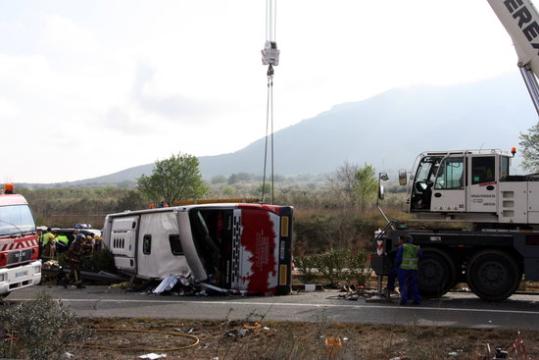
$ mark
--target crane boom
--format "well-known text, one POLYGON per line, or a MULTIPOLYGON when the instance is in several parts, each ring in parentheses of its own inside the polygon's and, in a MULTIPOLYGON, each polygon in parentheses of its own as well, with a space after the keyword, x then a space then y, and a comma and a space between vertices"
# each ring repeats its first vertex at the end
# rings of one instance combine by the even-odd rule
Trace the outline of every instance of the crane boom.
POLYGON ((487 0, 490 5, 510 36, 514 44, 518 58, 518 65, 535 107, 539 116, 539 87, 536 76, 539 76, 539 15, 533 4, 530 0, 487 0))

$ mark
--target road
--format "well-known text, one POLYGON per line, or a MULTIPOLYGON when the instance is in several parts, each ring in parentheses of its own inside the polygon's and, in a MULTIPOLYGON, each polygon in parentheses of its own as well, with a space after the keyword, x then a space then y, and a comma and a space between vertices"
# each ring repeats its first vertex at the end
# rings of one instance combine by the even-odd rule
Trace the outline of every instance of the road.
POLYGON ((61 287, 38 286, 19 290, 6 297, 8 302, 18 302, 31 300, 40 292, 45 291, 56 299, 60 299, 80 317, 135 317, 219 320, 224 319, 244 319, 250 316, 262 316, 266 319, 315 322, 325 321, 332 322, 380 324, 421 325, 478 328, 539 329, 539 295, 514 295, 504 303, 486 303, 469 293, 450 293, 441 299, 424 301, 421 306, 400 306, 394 303, 376 302, 368 302, 361 298, 356 301, 340 298, 338 291, 324 291, 275 297, 204 297, 160 296, 129 292, 119 289, 114 289, 103 286, 90 286, 85 289, 65 289, 61 287))

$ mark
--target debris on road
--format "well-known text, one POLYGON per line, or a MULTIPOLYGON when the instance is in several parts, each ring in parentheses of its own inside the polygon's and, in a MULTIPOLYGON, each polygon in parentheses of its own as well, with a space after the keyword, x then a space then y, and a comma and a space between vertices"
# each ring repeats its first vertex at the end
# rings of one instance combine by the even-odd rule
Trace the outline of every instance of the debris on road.
POLYGON ((172 288, 174 288, 178 282, 178 276, 172 275, 165 277, 160 283, 152 292, 154 294, 162 294, 163 292, 172 290, 172 288))
POLYGON ((385 300, 385 297, 381 297, 377 291, 373 289, 368 289, 363 286, 360 286, 357 288, 353 286, 345 286, 341 288, 341 294, 338 295, 339 298, 353 301, 357 301, 361 298, 368 300, 366 301, 380 299, 385 300))

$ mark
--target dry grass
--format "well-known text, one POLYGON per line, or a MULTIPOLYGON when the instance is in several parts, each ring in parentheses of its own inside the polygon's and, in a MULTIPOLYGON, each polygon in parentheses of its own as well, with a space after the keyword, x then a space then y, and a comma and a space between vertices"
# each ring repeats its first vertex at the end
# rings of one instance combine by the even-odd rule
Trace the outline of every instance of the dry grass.
MULTIPOLYGON (((132 359, 144 353, 139 351, 119 351, 114 349, 120 347, 133 347, 148 346, 146 353, 152 351, 152 346, 167 347, 178 344, 178 340, 166 335, 167 332, 181 331, 187 332, 191 329, 193 334, 199 337, 200 343, 196 348, 166 354, 168 359, 330 359, 389 359, 402 354, 411 359, 447 359, 450 352, 458 352, 458 359, 481 359, 485 354, 485 343, 495 346, 509 347, 517 335, 515 331, 503 330, 483 330, 448 328, 389 326, 334 324, 322 319, 317 323, 302 323, 261 321, 260 326, 252 327, 244 337, 236 336, 239 330, 244 328, 245 321, 199 321, 124 319, 113 320, 107 319, 86 319, 85 323, 96 329, 96 335, 88 341, 108 346, 109 350, 99 350, 87 349, 81 358, 90 359, 132 359), (121 329, 149 329, 162 331, 162 335, 141 336, 136 334, 129 334, 100 332, 100 329, 111 327, 121 329)), ((539 332, 525 332, 523 337, 531 358, 539 356, 539 332)))

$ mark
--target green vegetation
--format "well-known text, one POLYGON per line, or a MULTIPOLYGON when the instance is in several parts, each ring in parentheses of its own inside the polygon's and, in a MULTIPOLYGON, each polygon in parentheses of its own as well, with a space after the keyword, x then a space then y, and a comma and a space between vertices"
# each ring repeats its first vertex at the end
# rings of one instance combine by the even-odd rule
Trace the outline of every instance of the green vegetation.
POLYGON ((169 204, 174 204, 177 200, 194 199, 201 198, 207 192, 207 188, 203 181, 199 168, 199 162, 197 157, 190 155, 181 153, 164 160, 156 161, 152 175, 148 176, 142 175, 138 180, 138 189, 144 195, 147 200, 157 203, 164 201, 169 204))
POLYGON ((535 172, 539 171, 539 123, 528 130, 528 133, 520 134, 520 141, 519 145, 523 148, 522 154, 523 158, 522 166, 526 169, 535 172))
POLYGON ((365 249, 358 249, 355 251, 344 249, 332 249, 320 254, 299 256, 295 258, 295 263, 298 269, 301 273, 303 283, 309 283, 316 279, 318 275, 324 283, 326 283, 331 287, 336 287, 344 285, 363 285, 365 282, 365 275, 363 272, 367 258, 365 249))
POLYGON ((49 295, 42 293, 34 301, 21 303, 17 305, 5 305, 0 308, 0 351, 0 358, 11 358, 43 360, 51 360, 64 358, 65 349, 75 347, 88 337, 90 333, 70 311, 60 302, 53 299, 49 295))

